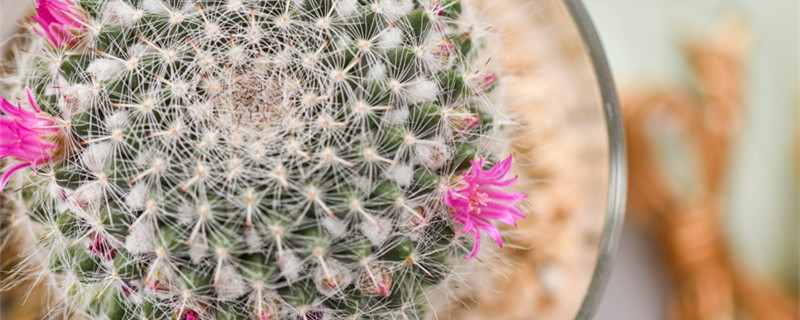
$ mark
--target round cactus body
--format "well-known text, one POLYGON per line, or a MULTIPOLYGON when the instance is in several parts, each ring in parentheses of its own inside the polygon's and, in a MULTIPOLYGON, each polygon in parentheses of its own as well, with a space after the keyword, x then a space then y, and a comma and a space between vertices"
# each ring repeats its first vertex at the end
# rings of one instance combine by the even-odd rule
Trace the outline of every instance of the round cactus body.
POLYGON ((62 297, 65 314, 94 319, 422 319, 430 309, 426 291, 448 282, 457 266, 476 255, 483 231, 502 244, 494 219, 510 224, 524 216, 516 206, 526 196, 504 190, 516 180, 507 178, 511 163, 491 147, 492 141, 504 138, 494 116, 503 111, 489 97, 496 84, 496 74, 486 69, 481 40, 471 37, 472 22, 462 16, 468 5, 457 0, 160 0, 39 0, 38 24, 30 27, 45 39, 30 42, 29 54, 18 65, 19 83, 11 92, 27 88, 37 124, 26 127, 43 147, 32 151, 37 157, 14 156, 36 172, 19 194, 28 207, 30 219, 39 225, 38 245, 62 297))

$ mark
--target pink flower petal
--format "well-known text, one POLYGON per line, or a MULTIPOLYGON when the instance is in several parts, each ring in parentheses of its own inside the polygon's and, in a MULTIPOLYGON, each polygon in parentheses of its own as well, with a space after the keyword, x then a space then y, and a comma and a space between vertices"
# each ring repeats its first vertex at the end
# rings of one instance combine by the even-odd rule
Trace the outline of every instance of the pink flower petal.
POLYGON ((31 17, 39 25, 33 29, 36 33, 45 38, 55 47, 61 49, 67 49, 77 42, 76 36, 86 30, 85 23, 78 12, 79 8, 72 2, 68 0, 37 0, 36 15, 31 17))
POLYGON ((466 259, 468 260, 474 258, 478 253, 480 249, 480 243, 481 235, 480 231, 476 234, 474 233, 472 234, 475 240, 475 243, 473 248, 469 255, 468 255, 466 259))
POLYGON ((26 167, 31 167, 35 170, 37 166, 51 161, 54 152, 58 149, 58 145, 47 141, 47 136, 55 134, 59 131, 53 121, 46 119, 42 112, 31 91, 26 88, 26 96, 29 104, 34 111, 24 110, 21 105, 15 107, 4 98, 0 98, 0 110, 2 114, 0 118, 0 159, 10 158, 23 161, 23 163, 16 165, 4 173, 0 187, 1 191, 14 172, 26 167))
POLYGON ((42 111, 35 99, 32 91, 28 88, 25 89, 27 99, 29 104, 37 113, 41 113, 42 111))
POLYGON ((13 166, 5 172, 3 174, 1 178, 0 179, 0 190, 3 190, 7 184, 13 174, 17 171, 31 166, 31 164, 29 163, 21 163, 14 166, 13 166))

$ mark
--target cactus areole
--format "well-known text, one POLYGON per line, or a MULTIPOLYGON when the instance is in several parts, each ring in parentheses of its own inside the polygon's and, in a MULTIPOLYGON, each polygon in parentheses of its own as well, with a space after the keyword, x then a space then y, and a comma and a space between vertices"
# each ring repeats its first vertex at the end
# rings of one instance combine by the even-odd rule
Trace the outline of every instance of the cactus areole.
POLYGON ((527 196, 507 189, 515 183, 510 156, 492 146, 506 138, 498 117, 505 112, 492 96, 502 81, 486 62, 492 45, 471 33, 476 24, 467 15, 469 3, 455 0, 80 0, 37 0, 38 10, 29 25, 31 37, 16 66, 19 79, 3 96, 26 102, 15 105, 3 98, 0 120, 0 156, 8 161, 2 180, 3 192, 17 192, 37 230, 37 253, 62 305, 48 315, 95 319, 421 319, 432 314, 427 292, 467 280, 454 275, 462 264, 477 263, 482 232, 502 246, 497 222, 512 225, 524 216, 518 205, 527 196))

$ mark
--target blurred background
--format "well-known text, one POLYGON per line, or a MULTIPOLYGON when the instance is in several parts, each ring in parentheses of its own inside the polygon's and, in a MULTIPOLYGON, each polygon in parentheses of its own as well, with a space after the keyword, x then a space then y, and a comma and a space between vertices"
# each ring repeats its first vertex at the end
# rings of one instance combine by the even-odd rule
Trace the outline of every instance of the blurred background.
MULTIPOLYGON (((788 293, 791 301, 796 302, 798 283, 798 162, 798 0, 584 0, 602 39, 616 79, 629 127, 632 109, 659 109, 658 104, 678 104, 704 111, 718 107, 708 88, 729 86, 733 92, 725 92, 736 106, 722 106, 738 110, 738 123, 732 126, 731 143, 722 175, 719 199, 721 203, 716 225, 731 264, 761 284, 788 293), (699 51, 719 51, 740 57, 715 75, 694 63, 699 51)), ((642 218, 642 206, 631 205, 614 271, 596 319, 675 319, 678 299, 674 255, 668 252, 664 234, 647 227, 642 218)), ((681 177, 694 169, 689 163, 700 151, 685 148, 685 140, 660 142, 657 154, 664 164, 661 169, 683 190, 696 182, 681 177)), ((647 124, 656 131, 652 140, 670 140, 669 136, 680 135, 681 128, 662 114, 659 121, 652 121, 647 124)), ((640 198, 633 189, 630 197, 640 198)), ((644 152, 634 147, 631 153, 644 152)), ((692 197, 691 190, 682 197, 692 197)))

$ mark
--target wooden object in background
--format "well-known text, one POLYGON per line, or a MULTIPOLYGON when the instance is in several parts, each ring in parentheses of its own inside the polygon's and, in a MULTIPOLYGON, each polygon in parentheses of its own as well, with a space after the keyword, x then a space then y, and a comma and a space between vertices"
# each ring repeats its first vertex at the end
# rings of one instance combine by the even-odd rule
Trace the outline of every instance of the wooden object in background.
POLYGON ((746 52, 748 35, 740 21, 726 19, 709 36, 694 40, 686 48, 686 53, 697 80, 697 92, 687 92, 680 90, 631 90, 622 94, 623 113, 625 117, 629 152, 629 211, 635 220, 640 223, 660 241, 672 274, 671 310, 670 319, 682 320, 732 319, 740 310, 752 319, 781 320, 799 319, 797 300, 777 288, 756 279, 733 260, 722 227, 724 209, 722 205, 729 165, 731 147, 739 127, 742 102, 742 62, 746 52), (660 165, 659 140, 665 137, 657 135, 658 127, 671 123, 672 134, 677 134, 693 158, 688 161, 694 169, 695 180, 688 185, 675 180, 675 172, 670 172, 660 165))

